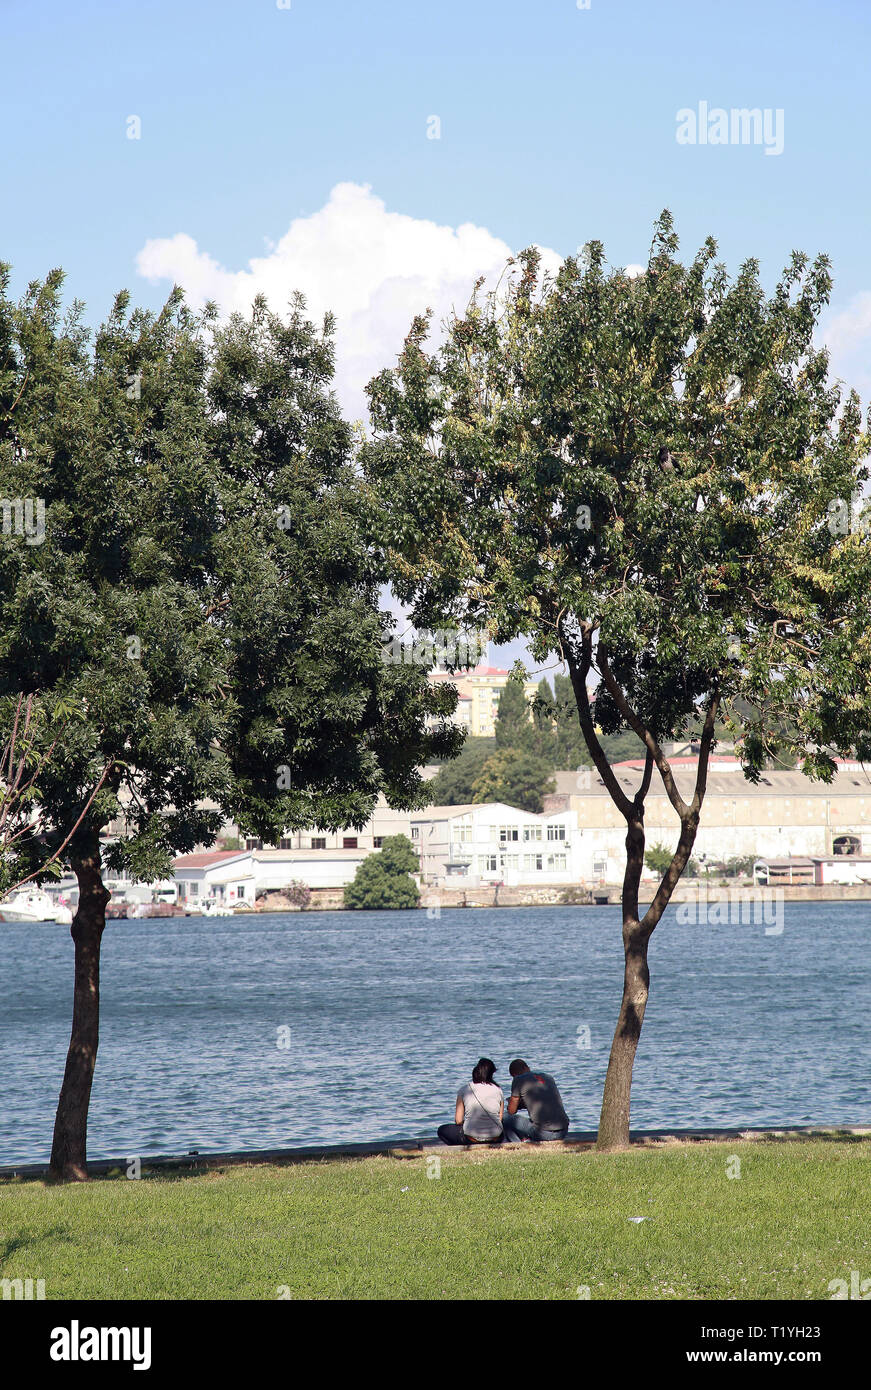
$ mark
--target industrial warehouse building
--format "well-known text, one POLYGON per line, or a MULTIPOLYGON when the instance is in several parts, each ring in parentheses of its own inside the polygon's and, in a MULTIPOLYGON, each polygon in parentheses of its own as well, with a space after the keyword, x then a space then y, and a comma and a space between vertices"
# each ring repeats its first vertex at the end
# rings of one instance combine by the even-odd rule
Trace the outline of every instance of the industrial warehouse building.
MULTIPOLYGON (((787 861, 791 857, 831 859, 871 854, 871 775, 861 764, 842 762, 831 784, 810 780, 798 771, 767 771, 756 786, 747 781, 736 758, 712 757, 701 819, 693 855, 702 864, 724 862, 732 857, 787 861)), ((578 833, 576 861, 582 882, 615 883, 623 879, 625 822, 595 769, 554 773, 556 790, 544 798, 545 813, 570 810, 578 833)), ((671 848, 677 843, 679 821, 655 769, 644 812, 647 847, 660 843, 671 848)), ((697 759, 680 757, 669 760, 677 786, 685 802, 694 794, 697 759)), ((614 774, 630 799, 639 786, 644 765, 640 759, 613 765, 614 774)))
MULTIPOLYGON (((544 798, 544 811, 538 815, 495 802, 431 807, 419 812, 392 812, 381 803, 363 830, 295 832, 274 849, 249 839, 241 850, 183 856, 173 867, 180 902, 211 898, 229 905, 253 902, 255 896, 298 878, 314 889, 340 889, 350 881, 366 854, 378 851, 386 835, 404 834, 419 853, 422 886, 463 887, 499 883, 522 886, 619 884, 625 864, 625 823, 598 774, 590 768, 554 773, 555 791, 544 798)), ((736 759, 717 755, 711 761, 702 818, 693 854, 703 868, 739 857, 770 866, 754 874, 758 882, 863 883, 871 877, 871 776, 860 764, 841 763, 832 784, 811 781, 796 771, 767 771, 756 786, 746 780, 736 759)), ((647 845, 676 846, 679 821, 655 771, 645 814, 647 845)), ((669 760, 681 795, 689 802, 693 794, 697 765, 695 757, 675 757, 669 760)), ((614 764, 614 774, 629 797, 634 796, 643 772, 642 760, 614 764)))

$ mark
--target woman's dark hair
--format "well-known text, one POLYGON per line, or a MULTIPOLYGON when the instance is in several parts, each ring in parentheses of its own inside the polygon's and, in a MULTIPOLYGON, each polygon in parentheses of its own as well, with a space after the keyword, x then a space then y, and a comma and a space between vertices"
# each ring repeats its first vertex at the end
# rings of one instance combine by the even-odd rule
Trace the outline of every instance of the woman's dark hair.
POLYGON ((489 1058, 481 1057, 473 1070, 472 1077, 473 1083, 480 1084, 488 1084, 492 1083, 496 1068, 495 1063, 489 1058))

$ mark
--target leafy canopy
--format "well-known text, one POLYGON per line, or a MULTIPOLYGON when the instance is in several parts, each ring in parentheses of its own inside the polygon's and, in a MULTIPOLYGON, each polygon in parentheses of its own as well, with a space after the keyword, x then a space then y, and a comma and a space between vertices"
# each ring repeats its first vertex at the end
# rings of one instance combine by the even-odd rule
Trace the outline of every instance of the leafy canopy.
POLYGON ((296 298, 285 321, 267 310, 264 301, 219 327, 212 307, 197 317, 175 290, 158 315, 131 309, 123 293, 91 342, 79 303, 62 313, 60 271, 32 285, 19 304, 8 299, 9 268, 0 266, 0 498, 38 500, 44 507, 44 535, 35 543, 12 525, 0 533, 0 714, 4 736, 19 693, 34 693, 46 717, 34 725, 50 740, 55 712, 62 711, 65 733, 39 775, 34 855, 59 845, 105 771, 109 772, 69 850, 71 856, 93 850, 98 830, 124 815, 108 862, 144 880, 166 873, 173 854, 211 841, 226 814, 247 831, 273 840, 287 827, 362 825, 382 792, 396 807, 414 807, 426 800, 419 765, 455 750, 460 736, 447 725, 452 692, 430 690, 421 669, 382 661, 384 561, 370 536, 368 507, 351 459, 351 435, 332 394, 332 322, 316 331, 296 298))
POLYGON ((831 777, 837 752, 871 758, 871 626, 868 622, 870 536, 831 527, 832 511, 867 481, 867 447, 858 398, 828 380, 826 351, 814 347, 813 331, 831 288, 828 258, 795 254, 772 293, 766 293, 753 259, 730 278, 710 238, 689 264, 681 263, 670 216, 665 212, 657 223, 646 272, 634 278, 607 266, 601 243, 592 242, 552 278, 541 275, 536 251, 521 254, 500 291, 484 294, 479 281, 466 312, 447 323, 444 344, 429 352, 427 316, 414 320, 397 366, 369 384, 374 436, 361 453, 366 476, 383 505, 383 528, 396 591, 421 626, 486 625, 497 643, 525 636, 536 661, 567 659, 575 688, 598 670, 595 721, 606 735, 629 727, 656 740, 684 736, 705 706, 747 712, 736 723, 746 774, 756 779, 775 738, 810 776, 831 777))
POLYGON ((419 862, 411 841, 402 834, 385 838, 380 850, 368 855, 358 867, 353 882, 346 887, 344 894, 344 906, 353 909, 393 909, 416 908, 419 901, 419 892, 411 874, 419 872, 419 862))

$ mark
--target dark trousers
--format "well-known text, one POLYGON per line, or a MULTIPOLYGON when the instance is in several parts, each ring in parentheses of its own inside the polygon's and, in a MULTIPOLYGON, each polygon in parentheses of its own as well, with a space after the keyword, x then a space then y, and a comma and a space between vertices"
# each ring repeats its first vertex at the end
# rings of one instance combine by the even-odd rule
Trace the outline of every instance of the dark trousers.
POLYGON ((556 1130, 548 1130, 540 1129, 531 1123, 528 1115, 517 1113, 513 1115, 505 1115, 503 1121, 505 1137, 508 1142, 515 1142, 525 1140, 536 1142, 562 1141, 567 1137, 567 1128, 556 1130))
MULTIPOLYGON (((456 1146, 471 1146, 473 1142, 465 1135, 461 1124, 451 1123, 441 1125, 438 1129, 437 1133, 440 1140, 447 1145, 456 1146)), ((500 1144, 504 1137, 501 1135, 492 1141, 485 1141, 489 1144, 500 1144)))

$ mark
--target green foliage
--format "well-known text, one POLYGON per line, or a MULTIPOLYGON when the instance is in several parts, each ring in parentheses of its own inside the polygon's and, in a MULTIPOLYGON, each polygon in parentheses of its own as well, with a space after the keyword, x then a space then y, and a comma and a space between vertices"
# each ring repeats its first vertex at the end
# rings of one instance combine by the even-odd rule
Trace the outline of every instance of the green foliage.
MULTIPOLYGON (((867 622, 871 535, 831 527, 833 512, 869 477, 859 400, 828 380, 826 353, 814 346, 814 329, 831 289, 828 260, 795 254, 772 294, 766 294, 753 259, 731 281, 710 239, 689 264, 680 263, 671 218, 664 213, 656 227, 647 270, 635 279, 608 267, 599 242, 565 262, 553 279, 540 276, 538 252, 525 251, 497 295, 475 294, 466 313, 450 321, 443 347, 427 352, 428 320, 414 320, 396 370, 382 372, 369 386, 375 437, 361 452, 366 475, 383 500, 383 531, 399 597, 417 624, 444 625, 445 618, 487 628, 498 643, 525 636, 538 663, 567 658, 581 680, 606 669, 634 716, 656 741, 682 737, 701 709, 719 698, 727 721, 743 700, 741 756, 747 777, 756 781, 776 739, 811 777, 830 778, 835 752, 871 758, 871 628, 867 622)), ((596 690, 595 721, 606 737, 628 727, 616 695, 602 681, 596 690)))
POLYGON ((666 872, 673 857, 673 851, 660 844, 656 844, 647 849, 644 856, 645 863, 651 871, 660 875, 666 872))
POLYGON ((608 735, 601 735, 599 740, 609 763, 617 763, 632 759, 644 758, 645 748, 635 733, 629 729, 608 735))
POLYGON ((217 327, 212 309, 197 317, 176 290, 158 315, 130 309, 123 293, 91 343, 79 304, 62 316, 60 271, 33 285, 18 305, 7 298, 9 268, 0 268, 0 497, 43 500, 46 526, 38 544, 14 532, 0 534, 0 717, 20 690, 59 702, 70 712, 63 739, 39 776, 39 845, 44 855, 62 840, 107 765, 111 772, 70 848, 71 860, 95 844, 97 832, 123 810, 127 828, 109 854, 110 865, 144 879, 166 874, 173 854, 212 840, 227 815, 245 831, 273 841, 287 828, 361 826, 381 793, 396 807, 411 808, 426 802, 419 767, 431 757, 452 754, 461 738, 447 723, 454 702, 450 691, 431 691, 421 667, 384 663, 381 642, 387 618, 378 608, 385 567, 372 537, 369 502, 351 461, 351 434, 332 396, 332 322, 316 331, 297 298, 285 323, 258 300, 251 314, 217 327))
POLYGON ((530 717, 530 710, 522 685, 514 680, 508 680, 499 697, 495 727, 495 740, 497 749, 530 749, 533 741, 534 729, 530 717))
POLYGON ((491 738, 468 738, 454 761, 445 764, 427 786, 430 805, 459 805, 471 803, 474 799, 474 784, 484 765, 493 754, 495 747, 495 740, 491 738))
POLYGON ((733 877, 748 877, 752 876, 754 864, 756 861, 754 856, 733 856, 726 860, 723 866, 723 871, 726 876, 733 877))
MULTIPOLYGON (((532 720, 525 697, 518 703, 523 688, 512 680, 505 689, 513 691, 504 707, 505 691, 500 699, 495 739, 467 738, 458 757, 443 766, 428 786, 431 805, 461 805, 480 800, 476 787, 484 768, 496 751, 511 751, 518 756, 512 762, 522 763, 522 774, 504 779, 493 774, 503 764, 495 761, 486 782, 502 793, 498 798, 511 805, 541 808, 541 796, 553 787, 548 774, 555 770, 572 770, 592 764, 581 730, 570 678, 556 674, 553 691, 546 679, 540 682, 536 698, 531 702, 532 720)), ((601 738, 607 760, 614 762, 643 755, 643 748, 635 732, 624 732, 601 738)))
POLYGON ((368 855, 358 867, 353 882, 346 887, 344 893, 344 906, 353 909, 393 909, 416 908, 419 901, 419 892, 411 874, 419 872, 418 857, 410 840, 404 835, 385 837, 381 849, 368 855))
POLYGON ((0 743, 0 897, 4 896, 37 869, 41 869, 40 879, 61 877, 62 868, 59 858, 50 859, 47 855, 39 829, 40 774, 55 745, 62 739, 70 712, 58 702, 52 707, 51 702, 21 695, 14 699, 0 698, 0 729, 9 730, 4 742, 0 743))
POLYGON ((557 747, 554 764, 557 769, 567 770, 590 765, 591 759, 580 726, 574 693, 569 676, 556 673, 553 680, 554 728, 557 747))
POLYGON ((549 763, 521 749, 503 748, 486 761, 473 785, 473 801, 480 803, 498 801, 529 812, 540 813, 543 807, 543 794, 555 790, 549 763))

